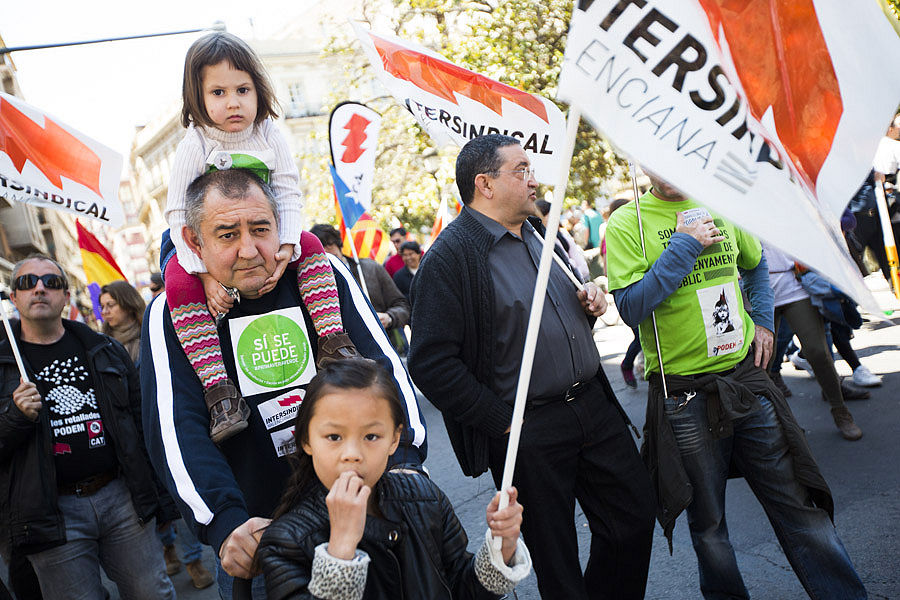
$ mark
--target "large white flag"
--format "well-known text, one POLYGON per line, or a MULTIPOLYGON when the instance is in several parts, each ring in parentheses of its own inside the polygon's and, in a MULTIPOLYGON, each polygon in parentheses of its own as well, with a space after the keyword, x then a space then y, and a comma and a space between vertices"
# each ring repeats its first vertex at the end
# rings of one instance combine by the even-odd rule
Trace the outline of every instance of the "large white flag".
MULTIPOLYGON (((371 197, 374 175, 374 171, 381 117, 377 112, 363 104, 355 102, 342 102, 333 109, 329 121, 329 138, 333 165, 337 174, 349 189, 349 197, 365 212, 371 208, 371 197)), ((348 228, 356 222, 355 218, 347 224, 348 228)))
POLYGON ((870 309, 876 307, 848 253, 838 226, 839 216, 868 173, 876 147, 900 99, 900 72, 896 65, 900 42, 874 0, 843 2, 827 0, 580 0, 574 8, 558 97, 580 107, 591 122, 618 148, 692 197, 817 270, 870 309))
POLYGON ((353 22, 357 36, 379 79, 396 99, 407 108, 419 124, 440 147, 452 144, 461 146, 478 135, 500 133, 519 138, 535 169, 537 181, 554 184, 562 162, 561 153, 565 135, 565 122, 561 112, 552 101, 522 91, 451 63, 441 56, 419 45, 382 34, 375 34, 353 22))
POLYGON ((47 114, 15 97, 0 93, 0 195, 12 201, 67 211, 82 217, 96 219, 108 225, 118 226, 124 223, 124 215, 118 196, 123 159, 118 153, 52 118, 47 114))

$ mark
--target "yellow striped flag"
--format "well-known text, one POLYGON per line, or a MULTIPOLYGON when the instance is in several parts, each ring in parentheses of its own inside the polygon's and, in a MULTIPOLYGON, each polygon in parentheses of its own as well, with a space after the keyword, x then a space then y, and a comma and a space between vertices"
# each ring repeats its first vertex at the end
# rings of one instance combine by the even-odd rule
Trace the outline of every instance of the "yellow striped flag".
POLYGON ((390 239, 365 210, 351 196, 344 183, 337 174, 333 166, 331 172, 334 183, 335 207, 339 230, 344 241, 342 252, 348 256, 354 256, 350 243, 351 236, 356 244, 356 256, 363 258, 370 258, 382 264, 387 257, 391 248, 390 239), (351 235, 347 235, 347 222, 353 223, 350 229, 351 235), (350 214, 345 214, 345 210, 350 214))
MULTIPOLYGON (((368 214, 364 213, 350 230, 356 245, 357 256, 361 258, 370 258, 380 263, 384 262, 390 252, 391 246, 389 237, 368 214)), ((340 232, 343 240, 342 252, 348 256, 353 256, 348 233, 340 211, 340 205, 336 203, 337 228, 340 232)))

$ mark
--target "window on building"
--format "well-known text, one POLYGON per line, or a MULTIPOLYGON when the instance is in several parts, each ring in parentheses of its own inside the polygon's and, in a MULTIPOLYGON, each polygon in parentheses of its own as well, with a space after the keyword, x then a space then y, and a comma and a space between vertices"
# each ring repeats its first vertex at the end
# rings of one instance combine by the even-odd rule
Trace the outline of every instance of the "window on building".
POLYGON ((285 118, 300 118, 308 115, 309 113, 306 97, 302 82, 293 82, 288 85, 288 101, 285 113, 285 118))

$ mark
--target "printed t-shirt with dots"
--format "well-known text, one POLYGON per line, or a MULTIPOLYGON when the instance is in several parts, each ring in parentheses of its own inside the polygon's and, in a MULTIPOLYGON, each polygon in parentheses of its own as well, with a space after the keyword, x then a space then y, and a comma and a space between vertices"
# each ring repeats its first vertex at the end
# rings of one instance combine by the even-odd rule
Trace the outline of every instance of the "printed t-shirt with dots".
POLYGON ((22 352, 35 374, 38 388, 41 392, 43 405, 40 411, 48 411, 51 439, 51 451, 55 460, 57 485, 70 484, 116 468, 117 462, 114 449, 107 435, 97 401, 93 379, 89 371, 85 351, 75 336, 67 331, 62 338, 53 344, 46 345, 20 342, 22 352))

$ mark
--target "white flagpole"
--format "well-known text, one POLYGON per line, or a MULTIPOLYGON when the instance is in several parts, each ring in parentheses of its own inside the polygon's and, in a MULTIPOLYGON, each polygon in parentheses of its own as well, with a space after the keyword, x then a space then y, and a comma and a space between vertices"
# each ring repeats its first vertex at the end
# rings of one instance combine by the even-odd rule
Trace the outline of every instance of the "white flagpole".
MULTIPOLYGON (((514 471, 537 340, 551 264, 551 258, 554 254, 555 234, 544 239, 531 307, 518 382, 507 450, 500 490, 499 510, 508 506, 509 499, 506 490, 511 486, 514 471)), ((560 215, 568 180, 569 169, 574 148, 581 112, 577 107, 573 106, 569 110, 565 145, 560 151, 560 156, 568 157, 560 167, 557 180, 554 187, 554 197, 548 217, 547 231, 555 232, 558 228, 560 215)), ((494 537, 493 542, 494 548, 499 550, 502 542, 502 538, 494 537)))
POLYGON ((356 266, 360 281, 360 284, 363 291, 367 298, 371 298, 369 293, 367 287, 361 266, 360 259, 359 259, 355 245, 355 241, 351 229, 347 229, 348 235, 350 242, 353 257, 356 262, 356 266))
POLYGON ((894 289, 894 293, 897 298, 900 298, 900 275, 898 275, 898 256, 896 242, 894 238, 882 180, 876 179, 874 188, 875 188, 876 201, 883 235, 883 242, 889 265, 890 283, 894 289))
MULTIPOLYGON (((552 257, 553 259, 560 267, 579 291, 583 291, 584 286, 578 278, 573 273, 570 268, 556 252, 553 252, 552 257)), ((535 235, 542 244, 544 243, 544 239, 535 231, 535 235)))
MULTIPOLYGON (((352 256, 356 262, 357 273, 359 277, 360 285, 366 297, 370 300, 370 295, 368 291, 356 248, 354 234, 353 236, 352 227, 347 227, 347 222, 341 206, 340 201, 337 201, 337 208, 341 213, 341 219, 344 225, 345 230, 350 243, 352 256)), ((336 183, 335 185, 335 194, 337 195, 336 183)))
POLYGON ((0 314, 2 317, 5 329, 18 367, 20 372, 21 377, 25 383, 29 381, 18 347, 17 343, 14 337, 10 322, 9 322, 5 307, 3 304, 2 299, 6 299, 6 292, 3 293, 3 298, 0 298, 0 314))
MULTIPOLYGON (((633 161, 629 161, 633 185, 633 191, 635 200, 637 217, 643 257, 646 259, 646 252, 640 207, 640 202, 636 179, 636 169, 633 161)), ((661 377, 664 395, 664 398, 668 397, 667 387, 656 320, 655 309, 651 313, 651 317, 661 377)))

